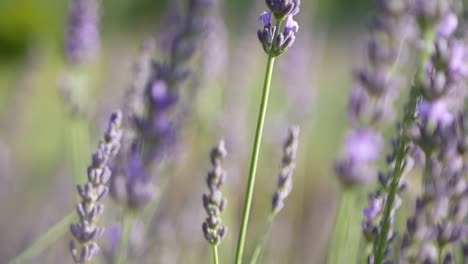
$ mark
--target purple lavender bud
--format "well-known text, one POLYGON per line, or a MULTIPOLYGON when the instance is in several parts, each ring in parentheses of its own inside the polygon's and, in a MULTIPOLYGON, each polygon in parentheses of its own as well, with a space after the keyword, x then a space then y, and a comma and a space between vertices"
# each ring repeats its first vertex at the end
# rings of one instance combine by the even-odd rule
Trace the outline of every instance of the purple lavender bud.
POLYGON ((443 127, 447 127, 453 124, 455 120, 454 114, 449 111, 446 104, 442 99, 437 101, 431 102, 423 101, 418 104, 416 113, 420 116, 424 123, 428 123, 428 126, 436 127, 437 126, 443 127))
POLYGON ((297 33, 299 29, 299 24, 294 20, 292 15, 289 15, 286 19, 286 21, 284 35, 290 35, 291 32, 295 32, 297 33))
POLYGON ((98 4, 96 0, 72 0, 69 12, 68 23, 68 28, 66 44, 66 53, 69 64, 79 64, 93 60, 97 54, 99 47, 99 31, 98 26, 99 22, 98 9, 98 4))
POLYGON ((271 27, 272 13, 270 10, 269 12, 265 12, 261 13, 259 17, 258 18, 258 22, 262 22, 265 29, 271 27))
POLYGON ((371 181, 377 174, 371 163, 375 162, 378 159, 383 143, 381 136, 371 129, 357 129, 357 130, 347 133, 343 156, 336 164, 336 169, 341 181, 345 184, 352 184, 363 183, 371 181))
POLYGON ((440 38, 449 38, 454 33, 457 28, 458 24, 458 18, 455 14, 451 13, 450 13, 438 24, 437 29, 437 36, 440 38))
POLYGON ((177 97, 168 90, 168 86, 166 84, 163 80, 154 80, 149 91, 150 93, 149 97, 151 101, 151 102, 154 106, 155 109, 156 107, 159 111, 163 111, 165 110, 176 103, 177 97))
POLYGON ((223 140, 221 140, 216 147, 213 148, 210 154, 210 159, 213 167, 209 172, 207 178, 207 185, 209 189, 208 193, 203 194, 203 205, 208 216, 202 225, 202 229, 205 237, 208 242, 213 245, 218 245, 227 232, 227 228, 223 225, 220 216, 224 210, 227 202, 225 198, 224 199, 220 190, 219 190, 226 173, 223 168, 223 161, 227 154, 223 140))
POLYGON ((300 0, 266 0, 266 3, 269 8, 273 13, 274 14, 276 19, 279 20, 284 20, 287 16, 292 15, 296 15, 299 11, 300 4, 300 0))
POLYGON ((145 207, 151 200, 154 196, 155 192, 155 188, 152 183, 150 177, 146 173, 143 161, 141 155, 140 151, 135 147, 129 158, 127 163, 126 176, 127 174, 126 183, 126 192, 127 204, 129 208, 135 210, 139 210, 145 207))
POLYGON ((382 203, 381 199, 376 198, 378 197, 371 196, 370 198, 369 196, 370 203, 370 207, 364 209, 363 212, 364 216, 370 221, 374 221, 375 218, 381 213, 382 207, 382 203))
POLYGON ((344 151, 346 156, 350 157, 358 162, 373 162, 377 160, 379 156, 383 143, 382 137, 374 131, 370 129, 359 129, 354 131, 353 131, 346 136, 345 147, 344 151))
POLYGON ((111 115, 108 128, 105 133, 103 141, 100 142, 97 152, 93 156, 92 163, 88 169, 88 182, 83 185, 76 187, 81 198, 81 202, 77 206, 77 213, 79 217, 79 222, 71 224, 70 230, 76 242, 71 240, 70 246, 70 250, 75 263, 82 263, 90 261, 99 251, 96 241, 103 233, 104 229, 96 225, 98 218, 102 215, 104 208, 101 201, 104 197, 108 189, 105 185, 110 177, 106 176, 96 177, 108 170, 108 161, 113 158, 120 146, 122 113, 116 112, 111 115))

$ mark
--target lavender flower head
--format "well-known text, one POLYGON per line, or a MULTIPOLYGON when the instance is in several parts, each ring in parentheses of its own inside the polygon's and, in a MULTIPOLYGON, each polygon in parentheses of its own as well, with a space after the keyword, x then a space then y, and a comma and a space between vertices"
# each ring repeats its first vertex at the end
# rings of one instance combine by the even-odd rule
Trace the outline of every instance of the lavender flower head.
POLYGON ((349 185, 371 182, 377 173, 372 163, 378 160, 381 149, 383 145, 383 140, 380 135, 371 129, 356 129, 356 130, 349 132, 346 137, 344 151, 342 158, 336 163, 336 170, 340 179, 344 184, 349 185))
POLYGON ((267 0, 266 2, 271 11, 261 13, 258 19, 263 25, 263 29, 259 29, 257 33, 260 42, 264 50, 269 56, 278 57, 287 51, 293 44, 295 40, 295 33, 300 29, 298 24, 293 17, 299 13, 300 0, 267 0), (271 24, 273 15, 274 15, 279 25, 281 21, 285 21, 283 32, 279 32, 280 28, 271 24))
MULTIPOLYGON (((212 0, 187 0, 185 12, 177 16, 177 20, 169 20, 170 35, 165 37, 166 43, 164 53, 168 56, 157 61, 150 57, 149 45, 144 45, 141 57, 136 64, 135 78, 129 90, 130 95, 128 104, 130 111, 126 120, 129 124, 129 131, 126 131, 126 139, 124 151, 119 158, 119 164, 115 164, 118 176, 114 178, 111 187, 111 194, 118 200, 135 209, 141 208, 150 201, 154 191, 150 176, 153 169, 160 169, 161 161, 169 154, 169 150, 175 146, 179 127, 183 116, 190 105, 190 100, 181 105, 181 89, 189 80, 193 81, 194 77, 188 65, 198 52, 200 39, 206 35, 208 29, 204 20, 211 10, 212 0)), ((193 95, 193 91, 186 91, 193 95)))
POLYGON ((118 153, 122 134, 121 128, 122 116, 121 112, 114 112, 110 118, 108 127, 104 135, 104 139, 100 142, 97 150, 92 157, 92 162, 88 169, 88 182, 82 186, 77 186, 78 193, 81 198, 81 202, 77 204, 76 210, 79 217, 79 222, 71 224, 70 230, 74 238, 70 243, 70 250, 75 263, 86 263, 95 257, 99 253, 99 248, 96 241, 104 233, 104 228, 97 225, 97 223, 104 210, 102 200, 106 195, 108 191, 107 183, 111 176, 111 172, 108 166, 109 161, 118 153))
POLYGON ((295 167, 295 161, 298 145, 298 139, 300 130, 298 126, 294 126, 289 129, 288 136, 284 144, 283 149, 283 155, 281 169, 278 179, 277 189, 273 195, 272 202, 272 213, 277 214, 284 206, 284 202, 285 198, 289 195, 292 189, 292 177, 295 167))
POLYGON ((221 185, 225 182, 226 174, 222 166, 223 161, 227 154, 224 143, 225 142, 221 140, 216 147, 212 149, 210 157, 213 168, 208 172, 207 179, 207 184, 210 192, 203 194, 203 205, 208 216, 202 226, 202 229, 206 240, 213 245, 218 245, 225 236, 227 232, 227 227, 222 225, 220 215, 224 210, 228 201, 224 198, 223 199, 220 189, 221 185))
POLYGON ((96 0, 72 0, 69 11, 68 24, 68 28, 66 44, 66 53, 69 64, 81 64, 93 60, 97 54, 100 42, 99 37, 99 30, 98 26, 99 22, 98 9, 98 4, 96 0))

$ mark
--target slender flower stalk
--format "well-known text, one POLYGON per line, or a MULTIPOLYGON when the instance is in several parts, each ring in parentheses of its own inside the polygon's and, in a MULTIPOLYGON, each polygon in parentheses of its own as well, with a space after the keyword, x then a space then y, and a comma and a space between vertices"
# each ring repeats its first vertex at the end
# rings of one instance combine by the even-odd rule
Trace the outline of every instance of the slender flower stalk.
POLYGON ((366 64, 355 72, 355 86, 351 93, 348 109, 351 129, 346 134, 343 154, 335 164, 335 169, 341 184, 344 190, 339 202, 332 239, 328 256, 328 263, 332 264, 347 261, 356 261, 359 248, 356 238, 359 234, 355 226, 362 216, 353 208, 364 206, 359 204, 363 198, 361 194, 362 187, 369 183, 375 182, 377 173, 376 163, 380 158, 384 143, 379 126, 386 125, 394 114, 393 105, 399 93, 400 79, 398 67, 406 47, 404 37, 405 33, 404 26, 407 19, 405 1, 380 0, 376 2, 377 12, 369 24, 369 38, 366 44, 366 64))
POLYGON ((293 16, 299 12, 300 0, 267 0, 266 2, 271 11, 262 13, 259 18, 259 22, 263 22, 263 29, 258 30, 258 36, 261 44, 268 57, 258 119, 254 142, 245 198, 242 220, 238 240, 236 254, 236 264, 242 263, 245 240, 253 195, 255 181, 255 177, 257 166, 264 124, 268 102, 269 93, 275 58, 287 51, 293 45, 295 38, 295 34, 299 27, 296 21, 293 20, 293 16), (273 14, 277 20, 276 26, 272 26, 271 22, 273 14), (283 32, 280 32, 282 21, 286 20, 283 32))
POLYGON ((121 112, 116 112, 111 115, 108 127, 104 135, 104 139, 100 143, 97 150, 92 157, 92 162, 88 169, 88 182, 82 186, 77 186, 78 193, 81 198, 81 202, 77 204, 77 213, 79 217, 79 222, 70 225, 70 230, 74 238, 70 243, 70 248, 71 254, 75 263, 86 263, 93 259, 98 254, 99 248, 96 241, 104 233, 104 228, 97 225, 98 221, 104 210, 104 206, 101 201, 106 195, 108 191, 107 183, 111 176, 111 172, 108 166, 108 162, 118 153, 122 134, 121 128, 122 116, 121 112))
POLYGON ((250 261, 251 264, 255 264, 260 258, 264 246, 273 224, 274 219, 284 206, 284 201, 289 195, 292 190, 293 179, 292 178, 294 170, 296 166, 295 162, 297 150, 299 142, 299 134, 300 130, 298 126, 294 126, 289 129, 288 136, 283 147, 283 154, 280 172, 277 184, 277 188, 272 197, 272 207, 266 223, 263 234, 257 242, 250 261))
POLYGON ((202 226, 202 228, 205 238, 212 247, 213 253, 213 264, 219 264, 218 255, 218 246, 221 241, 227 234, 227 227, 222 225, 220 216, 226 207, 227 201, 222 195, 220 188, 226 180, 226 173, 223 167, 223 161, 227 154, 223 140, 221 140, 216 147, 213 148, 210 154, 210 158, 213 168, 208 173, 206 182, 210 192, 203 194, 203 205, 208 216, 202 226))
MULTIPOLYGON (((375 264, 382 264, 388 251, 388 245, 395 207, 394 205, 397 198, 397 192, 399 191, 401 184, 400 180, 405 168, 408 150, 411 142, 411 138, 408 133, 412 125, 415 121, 415 116, 417 112, 417 105, 419 100, 423 97, 429 94, 425 92, 426 80, 426 70, 430 62, 431 55, 434 51, 436 36, 446 33, 446 29, 442 32, 437 28, 446 17, 450 17, 452 11, 457 7, 451 3, 439 3, 432 5, 416 1, 412 10, 414 14, 419 26, 422 41, 422 45, 419 57, 419 63, 414 82, 410 95, 405 114, 402 121, 399 133, 398 143, 394 154, 395 160, 387 193, 382 214, 382 219, 380 224, 380 228, 373 254, 375 264)), ((422 178, 427 181, 428 174, 422 178)), ((426 156, 431 154, 426 151, 426 156)))
POLYGON ((27 263, 33 258, 38 255, 59 239, 63 234, 69 230, 70 224, 75 220, 76 216, 76 212, 71 212, 60 221, 43 234, 29 247, 20 254, 8 262, 10 264, 16 264, 27 263))

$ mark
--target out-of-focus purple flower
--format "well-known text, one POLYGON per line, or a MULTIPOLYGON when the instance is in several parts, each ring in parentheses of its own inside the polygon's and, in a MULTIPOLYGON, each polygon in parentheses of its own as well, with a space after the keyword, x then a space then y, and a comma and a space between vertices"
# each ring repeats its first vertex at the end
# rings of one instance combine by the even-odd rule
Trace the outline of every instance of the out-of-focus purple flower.
POLYGON ((173 94, 169 91, 168 87, 165 81, 161 80, 155 80, 151 85, 149 89, 149 93, 150 93, 149 97, 154 107, 161 111, 165 110, 176 102, 177 98, 177 96, 173 94))
MULTIPOLYGON (((136 111, 132 111, 128 119, 130 128, 128 134, 125 151, 119 158, 119 163, 115 163, 116 175, 111 185, 111 193, 114 197, 133 209, 142 208, 153 196, 154 190, 149 171, 159 167, 163 163, 159 162, 169 154, 168 150, 174 147, 178 135, 177 131, 181 123, 183 116, 187 113, 193 99, 188 97, 182 105, 180 101, 180 90, 187 84, 190 77, 195 77, 189 63, 200 49, 200 44, 210 28, 206 20, 211 15, 213 0, 187 0, 184 9, 177 9, 177 16, 172 17, 167 23, 170 33, 163 37, 165 41, 164 52, 167 56, 157 61, 151 59, 146 48, 143 48, 142 59, 137 64, 135 78, 130 89, 131 99, 134 103, 136 111), (134 146, 145 146, 140 148, 134 146)), ((196 80, 191 80, 192 89, 183 94, 195 96, 196 80)))
POLYGON ((267 28, 271 26, 272 14, 272 12, 270 11, 261 13, 258 18, 258 22, 262 22, 264 27, 267 28))
POLYGON ((425 122, 429 122, 433 124, 433 126, 439 126, 446 127, 450 125, 455 121, 455 117, 453 113, 449 111, 449 110, 444 100, 440 100, 432 102, 423 101, 418 104, 417 109, 417 113, 425 122))
MULTIPOLYGON (((113 259, 116 255, 119 246, 121 235, 121 225, 118 223, 113 223, 108 226, 103 236, 104 243, 103 250, 104 255, 109 258, 109 262, 116 262, 113 259)), ((128 243, 129 251, 132 255, 136 255, 144 250, 145 250, 144 242, 145 234, 144 235, 145 229, 142 221, 138 219, 135 219, 132 224, 129 240, 129 245, 128 243)))
POLYGON ((466 44, 460 41, 455 40, 449 43, 450 57, 448 63, 448 71, 451 76, 458 75, 462 76, 464 78, 468 78, 468 62, 467 64, 468 56, 468 48, 466 44))
POLYGON ((370 129, 359 129, 349 133, 346 137, 345 144, 345 151, 344 155, 351 158, 357 162, 373 162, 377 160, 379 156, 383 143, 382 137, 374 131, 370 129))
POLYGON ((341 181, 347 185, 360 184, 372 181, 377 173, 372 163, 378 159, 383 143, 381 136, 371 129, 358 129, 347 133, 344 151, 342 158, 336 162, 336 171, 341 181))
POLYGON ((96 0, 72 0, 69 11, 68 22, 68 28, 66 44, 66 53, 69 63, 74 64, 80 64, 94 59, 97 54, 100 45, 99 34, 99 25, 98 4, 96 0))
POLYGON ((151 182, 151 178, 147 175, 141 155, 140 151, 135 147, 128 160, 126 172, 126 184, 127 202, 129 208, 138 210, 142 208, 151 200, 155 193, 155 189, 151 182))
POLYGON ((438 24, 437 29, 437 36, 440 38, 447 38, 451 36, 455 31, 457 29, 458 23, 458 18, 455 14, 451 13, 448 15, 438 24))
POLYGON ((285 27, 285 35, 289 35, 291 31, 296 32, 299 30, 299 24, 294 20, 292 15, 291 15, 287 17, 285 27))
POLYGON ((370 201, 369 205, 371 205, 367 208, 363 209, 363 213, 367 220, 373 221, 381 212, 382 208, 382 203, 381 199, 379 199, 373 196, 372 195, 369 199, 370 201))

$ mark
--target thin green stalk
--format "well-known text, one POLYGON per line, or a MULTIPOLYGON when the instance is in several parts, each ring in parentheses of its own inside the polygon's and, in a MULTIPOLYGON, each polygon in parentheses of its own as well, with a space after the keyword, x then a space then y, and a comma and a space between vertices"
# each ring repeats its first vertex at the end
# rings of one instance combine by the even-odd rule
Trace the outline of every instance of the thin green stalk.
POLYGON ((214 264, 218 264, 219 263, 218 256, 218 251, 217 247, 218 247, 217 245, 213 245, 212 247, 213 255, 213 262, 214 264))
POLYGON ((444 247, 441 245, 439 245, 438 248, 438 262, 436 263, 441 264, 443 263, 443 255, 444 247))
POLYGON ((425 162, 423 172, 423 180, 422 178, 423 190, 425 190, 428 186, 428 185, 432 183, 431 171, 430 164, 431 153, 427 151, 425 153, 425 162))
POLYGON ((258 241, 251 258, 250 264, 256 264, 260 257, 263 250, 263 246, 265 245, 266 241, 272 227, 275 214, 270 214, 267 221, 262 237, 258 241))
POLYGON ((53 243, 59 239, 63 234, 69 230, 69 226, 76 217, 76 213, 73 211, 65 217, 59 222, 51 228, 45 233, 40 236, 32 245, 17 256, 13 259, 9 261, 9 264, 13 264, 28 263, 33 258, 38 255, 46 249, 53 243))
POLYGON ((130 237, 133 221, 133 213, 127 210, 126 209, 123 213, 121 224, 121 232, 118 251, 117 254, 116 262, 114 263, 121 264, 127 263, 127 257, 128 245, 130 237))
MULTIPOLYGON (((252 201, 256 172, 261 142, 269 95, 272 75, 275 58, 271 53, 268 57, 265 76, 262 96, 255 137, 248 181, 241 226, 237 245, 236 256, 236 264, 241 264, 244 249, 245 239, 252 201)), ((274 40, 276 39, 280 26, 281 22, 277 20, 274 40)))
POLYGON ((71 117, 70 129, 69 133, 72 157, 72 163, 74 178, 76 184, 80 184, 86 181, 86 172, 87 162, 85 158, 89 155, 89 138, 88 125, 85 119, 78 117, 71 117))
POLYGON ((356 210, 356 208, 361 208, 360 199, 358 199, 360 195, 360 191, 349 187, 344 190, 344 191, 341 197, 336 217, 335 216, 336 221, 334 227, 333 235, 328 256, 327 263, 330 264, 353 263, 358 262, 359 241, 361 232, 359 223, 362 216, 360 210, 356 210))
POLYGON ((381 223, 381 229, 374 252, 374 264, 382 264, 387 244, 387 240, 391 225, 391 213, 393 208, 401 177, 404 169, 403 165, 405 160, 407 147, 410 140, 406 132, 414 118, 418 99, 421 94, 421 83, 424 77, 424 68, 430 56, 431 48, 434 41, 434 28, 426 26, 423 30, 424 47, 423 48, 420 55, 420 60, 414 83, 411 89, 410 96, 406 111, 403 118, 402 127, 400 133, 400 140, 395 153, 395 165, 391 182, 389 188, 381 223))

